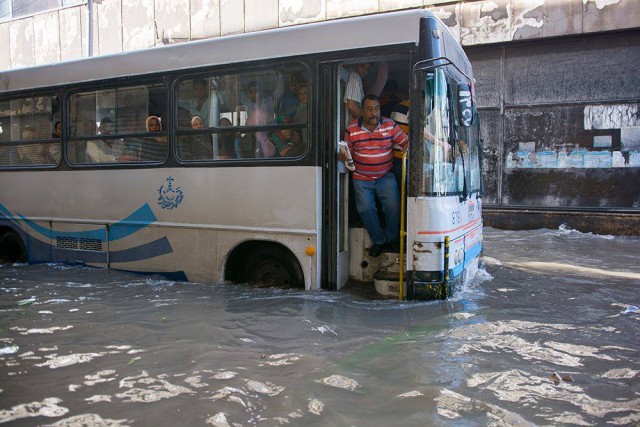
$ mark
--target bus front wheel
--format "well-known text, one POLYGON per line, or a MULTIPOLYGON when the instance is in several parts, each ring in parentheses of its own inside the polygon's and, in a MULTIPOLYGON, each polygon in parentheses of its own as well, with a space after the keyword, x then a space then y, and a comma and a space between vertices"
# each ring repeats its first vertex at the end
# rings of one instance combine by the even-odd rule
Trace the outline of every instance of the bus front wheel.
POLYGON ((9 231, 0 236, 0 263, 23 263, 27 261, 26 251, 21 238, 13 231, 9 231))
POLYGON ((248 256, 244 266, 244 276, 247 283, 272 287, 285 287, 304 288, 304 280, 302 271, 295 257, 287 251, 277 247, 263 247, 252 251, 248 256))

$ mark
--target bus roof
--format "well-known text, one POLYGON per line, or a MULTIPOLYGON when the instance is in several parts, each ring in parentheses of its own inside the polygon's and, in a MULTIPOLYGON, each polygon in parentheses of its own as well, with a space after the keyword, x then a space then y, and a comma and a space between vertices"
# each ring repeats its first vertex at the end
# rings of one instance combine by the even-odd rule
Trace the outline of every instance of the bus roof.
POLYGON ((434 16, 425 9, 410 10, 334 20, 188 42, 177 44, 40 66, 14 69, 0 73, 0 93, 89 81, 147 74, 249 61, 371 47, 404 44, 418 44, 420 35, 419 19, 434 16))

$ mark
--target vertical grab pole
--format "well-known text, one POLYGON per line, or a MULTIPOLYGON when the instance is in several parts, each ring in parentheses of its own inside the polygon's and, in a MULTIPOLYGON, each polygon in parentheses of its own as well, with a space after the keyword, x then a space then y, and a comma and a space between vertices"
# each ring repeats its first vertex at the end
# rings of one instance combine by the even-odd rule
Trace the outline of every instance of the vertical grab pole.
POLYGON ((404 288, 405 242, 406 231, 405 230, 406 208, 406 164, 407 154, 405 150, 402 159, 402 167, 401 190, 401 197, 400 195, 401 203, 400 228, 399 244, 400 246, 399 275, 399 300, 404 300, 404 288))
POLYGON ((106 235, 107 255, 107 269, 111 268, 110 267, 110 224, 106 224, 106 235))
POLYGON ((441 299, 446 299, 448 296, 449 269, 449 263, 450 241, 450 237, 445 235, 444 242, 444 278, 442 283, 441 294, 441 299))

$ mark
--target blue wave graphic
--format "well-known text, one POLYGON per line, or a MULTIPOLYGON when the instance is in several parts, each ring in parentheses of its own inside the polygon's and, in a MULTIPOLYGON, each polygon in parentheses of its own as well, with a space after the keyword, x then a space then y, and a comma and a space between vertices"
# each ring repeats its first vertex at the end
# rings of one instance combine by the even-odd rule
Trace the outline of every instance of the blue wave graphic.
MULTIPOLYGON (((130 236, 158 220, 147 203, 127 217, 120 221, 109 226, 108 241, 115 241, 130 236)), ((55 239, 58 237, 67 237, 78 238, 95 239, 106 242, 107 230, 106 226, 98 229, 78 232, 63 231, 63 232, 52 230, 37 224, 17 212, 17 216, 23 221, 32 229, 41 235, 49 239, 55 239)), ((7 216, 8 210, 2 206, 2 212, 7 216)))
MULTIPOLYGON (((166 236, 154 241, 130 248, 122 250, 109 252, 107 259, 107 252, 80 251, 82 250, 55 248, 54 261, 60 262, 71 263, 81 262, 91 264, 106 264, 108 259, 111 264, 144 260, 174 252, 166 236)), ((51 250, 52 246, 45 243, 41 243, 47 251, 51 250)))

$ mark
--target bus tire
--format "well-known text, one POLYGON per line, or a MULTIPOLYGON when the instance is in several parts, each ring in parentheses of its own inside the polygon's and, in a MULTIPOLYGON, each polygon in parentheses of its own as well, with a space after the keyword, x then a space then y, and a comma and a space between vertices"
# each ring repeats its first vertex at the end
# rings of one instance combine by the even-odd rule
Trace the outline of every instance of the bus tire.
POLYGON ((276 287, 304 288, 304 279, 302 270, 297 260, 291 253, 284 249, 274 246, 263 246, 249 253, 246 261, 244 265, 244 278, 247 283, 263 286, 276 287))
POLYGON ((0 238, 0 263, 23 263, 27 261, 27 257, 24 243, 17 233, 9 231, 3 234, 0 238))

